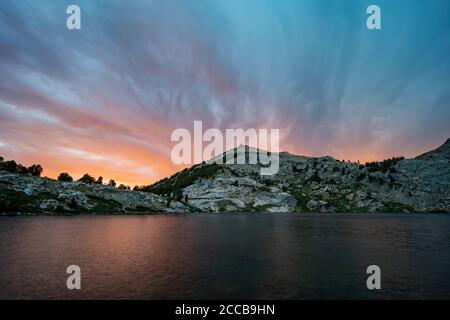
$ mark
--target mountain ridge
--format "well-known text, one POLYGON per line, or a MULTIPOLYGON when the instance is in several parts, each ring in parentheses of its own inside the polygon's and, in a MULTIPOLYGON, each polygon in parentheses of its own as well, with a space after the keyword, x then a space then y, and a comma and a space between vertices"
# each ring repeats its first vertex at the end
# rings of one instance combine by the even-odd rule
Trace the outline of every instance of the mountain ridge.
POLYGON ((446 142, 438 147, 430 151, 424 153, 416 157, 415 159, 422 160, 450 160, 450 138, 446 140, 446 142))
MULTIPOLYGON (((363 212, 450 212, 450 162, 447 157, 450 144, 448 140, 438 148, 411 159, 401 157, 363 164, 340 161, 329 156, 319 157, 300 156, 284 152, 279 152, 279 172, 272 176, 262 176, 259 172, 261 164, 219 164, 209 161, 187 168, 138 191, 118 189, 110 186, 78 182, 63 182, 15 173, 0 171, 0 214, 28 213, 33 214, 151 214, 155 213, 238 212, 332 212, 340 213, 363 212)), ((251 149, 243 146, 227 151, 237 153, 251 149)))

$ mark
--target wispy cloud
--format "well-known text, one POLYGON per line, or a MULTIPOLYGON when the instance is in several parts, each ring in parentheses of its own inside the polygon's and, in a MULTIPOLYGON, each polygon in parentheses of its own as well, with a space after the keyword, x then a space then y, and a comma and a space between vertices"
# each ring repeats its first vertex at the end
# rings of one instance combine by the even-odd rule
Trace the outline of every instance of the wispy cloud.
POLYGON ((424 151, 450 136, 449 118, 450 34, 448 15, 450 4, 447 0, 391 1, 379 0, 383 15, 383 31, 369 31, 365 27, 367 1, 329 0, 326 6, 316 0, 256 1, 173 0, 169 1, 76 1, 82 8, 82 30, 71 32, 65 28, 65 9, 72 1, 21 1, 5 0, 0 3, 0 137, 3 143, 2 152, 23 162, 40 161, 49 175, 70 169, 79 174, 85 171, 111 176, 119 175, 124 182, 143 184, 162 177, 178 169, 170 163, 170 132, 175 128, 192 126, 193 120, 203 120, 206 126, 222 128, 245 127, 282 128, 282 148, 294 152, 318 155, 330 154, 339 158, 366 160, 401 154, 408 156, 424 151))

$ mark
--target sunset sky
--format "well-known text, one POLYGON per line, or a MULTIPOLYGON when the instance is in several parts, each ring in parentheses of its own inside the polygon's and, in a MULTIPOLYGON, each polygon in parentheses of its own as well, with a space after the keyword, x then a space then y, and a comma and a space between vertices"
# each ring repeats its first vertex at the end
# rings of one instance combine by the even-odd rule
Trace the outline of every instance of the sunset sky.
POLYGON ((130 184, 147 184, 180 170, 170 160, 171 147, 170 134, 176 128, 193 128, 193 120, 202 120, 205 128, 279 128, 281 137, 280 149, 294 153, 315 156, 330 155, 336 158, 366 161, 401 155, 411 157, 438 146, 450 136, 450 0, 389 0, 284 0, 280 1, 244 0, 123 0, 117 1, 1 0, 0 8, 0 155, 27 165, 39 162, 44 168, 44 175, 54 177, 65 170, 77 178, 86 173, 130 184), (371 4, 380 5, 382 12, 382 30, 372 32, 366 28, 366 8, 371 4), (66 27, 66 9, 71 3, 81 6, 82 30, 69 31, 66 27))

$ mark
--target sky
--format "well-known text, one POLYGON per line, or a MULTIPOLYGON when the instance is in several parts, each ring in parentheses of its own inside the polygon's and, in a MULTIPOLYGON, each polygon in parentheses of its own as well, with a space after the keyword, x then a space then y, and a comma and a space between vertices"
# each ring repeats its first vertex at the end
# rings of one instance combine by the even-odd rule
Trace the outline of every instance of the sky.
POLYGON ((193 129, 193 120, 202 120, 204 128, 280 128, 280 149, 298 154, 313 156, 330 155, 338 159, 368 161, 403 155, 412 157, 441 145, 450 135, 450 2, 446 0, 370 0, 126 0, 70 0, 1 0, 0 5, 0 156, 26 164, 39 163, 44 167, 44 175, 55 178, 60 172, 68 172, 77 178, 86 172, 132 185, 148 184, 182 169, 171 162, 171 132, 178 128, 193 129), (66 7, 75 3, 81 7, 81 30, 67 30, 66 7), (367 6, 374 3, 381 8, 381 30, 367 30, 367 6))

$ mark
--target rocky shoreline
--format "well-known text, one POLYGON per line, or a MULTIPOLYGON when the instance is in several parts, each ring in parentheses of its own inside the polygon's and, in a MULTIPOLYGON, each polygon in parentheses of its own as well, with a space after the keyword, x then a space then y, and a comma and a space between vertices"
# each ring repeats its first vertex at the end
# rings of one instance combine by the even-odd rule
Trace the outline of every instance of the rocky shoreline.
MULTIPOLYGON (((280 153, 280 170, 275 176, 259 176, 259 165, 248 165, 204 163, 184 170, 139 191, 119 189, 101 184, 89 184, 81 182, 63 182, 45 178, 0 171, 0 215, 42 215, 65 214, 168 214, 212 212, 330 212, 341 213, 364 212, 409 213, 450 212, 450 138, 445 144, 435 150, 413 159, 394 158, 381 162, 362 164, 340 161, 330 157, 314 158, 294 155, 284 152, 280 153)), ((232 151, 236 154, 250 152, 251 148, 242 146, 232 151)))

